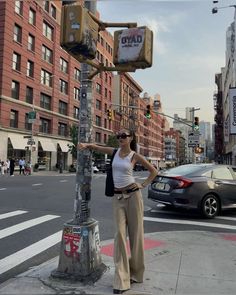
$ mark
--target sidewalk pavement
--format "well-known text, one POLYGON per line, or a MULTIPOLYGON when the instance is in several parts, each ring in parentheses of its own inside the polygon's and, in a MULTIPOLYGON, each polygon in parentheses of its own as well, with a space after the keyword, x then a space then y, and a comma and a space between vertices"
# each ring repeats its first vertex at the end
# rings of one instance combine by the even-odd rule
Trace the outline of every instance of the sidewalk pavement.
MULTIPOLYGON (((151 294, 155 295, 164 294, 210 294, 214 295, 223 294, 235 294, 236 286, 235 273, 236 275, 236 258, 235 254, 236 240, 236 234, 207 232, 205 231, 172 231, 170 232, 158 232, 145 235, 145 260, 146 270, 143 284, 132 284, 132 289, 122 294, 151 294)), ((101 243, 102 262, 107 266, 107 270, 96 283, 85 285, 79 282, 74 282, 63 280, 55 279, 50 276, 51 272, 57 268, 58 264, 58 257, 33 268, 22 274, 0 285, 0 294, 95 294, 104 295, 112 294, 112 283, 114 271, 112 254, 113 241, 109 240, 101 243)))

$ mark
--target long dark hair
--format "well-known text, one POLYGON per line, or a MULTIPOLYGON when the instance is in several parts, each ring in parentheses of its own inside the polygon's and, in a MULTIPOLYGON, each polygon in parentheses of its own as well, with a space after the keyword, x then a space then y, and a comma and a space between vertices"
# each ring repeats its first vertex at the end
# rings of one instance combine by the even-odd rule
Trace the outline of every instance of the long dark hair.
POLYGON ((135 132, 133 130, 129 130, 129 133, 132 137, 132 141, 130 142, 130 146, 131 150, 135 151, 136 153, 137 148, 137 144, 135 132))

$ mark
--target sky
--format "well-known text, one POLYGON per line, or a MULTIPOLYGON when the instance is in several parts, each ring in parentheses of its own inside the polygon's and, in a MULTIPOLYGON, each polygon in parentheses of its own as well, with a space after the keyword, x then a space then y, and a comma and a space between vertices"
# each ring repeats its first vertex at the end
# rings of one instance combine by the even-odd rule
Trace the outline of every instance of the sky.
POLYGON ((222 7, 236 4, 236 0, 219 0, 219 4, 213 4, 213 1, 203 0, 204 1, 190 0, 182 1, 132 0, 98 0, 97 4, 97 8, 100 13, 101 20, 105 22, 137 22, 139 26, 147 26, 154 32, 153 63, 151 68, 135 70, 135 73, 130 73, 142 88, 146 92, 151 96, 159 93, 161 97, 163 113, 173 117, 176 114, 183 118, 185 117, 185 107, 201 108, 194 113, 201 120, 214 123, 214 110, 213 95, 217 88, 215 82, 215 74, 220 72, 225 65, 226 31, 229 25, 233 22, 234 16, 234 7, 230 7, 219 9, 217 14, 212 14, 212 7, 222 7))

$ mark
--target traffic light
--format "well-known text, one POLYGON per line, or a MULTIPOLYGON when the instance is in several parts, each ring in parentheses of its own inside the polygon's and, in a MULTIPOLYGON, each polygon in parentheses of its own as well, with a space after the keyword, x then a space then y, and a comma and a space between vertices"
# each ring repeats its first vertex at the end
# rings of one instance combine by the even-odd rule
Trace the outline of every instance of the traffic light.
MULTIPOLYGON (((88 9, 84 8, 79 4, 75 2, 74 4, 69 2, 74 2, 69 0, 68 5, 63 5, 61 13, 61 32, 60 39, 61 47, 76 58, 81 55, 89 59, 95 59, 97 50, 98 31, 99 27, 97 23, 93 19, 89 13, 88 9)), ((66 2, 63 3, 66 4, 66 2)))
POLYGON ((108 109, 107 110, 107 116, 109 120, 112 120, 113 116, 112 110, 108 109))
POLYGON ((194 117, 194 126, 193 127, 195 131, 198 131, 199 129, 199 117, 194 117))
POLYGON ((151 119, 151 106, 149 105, 146 106, 146 111, 145 116, 147 119, 151 119))

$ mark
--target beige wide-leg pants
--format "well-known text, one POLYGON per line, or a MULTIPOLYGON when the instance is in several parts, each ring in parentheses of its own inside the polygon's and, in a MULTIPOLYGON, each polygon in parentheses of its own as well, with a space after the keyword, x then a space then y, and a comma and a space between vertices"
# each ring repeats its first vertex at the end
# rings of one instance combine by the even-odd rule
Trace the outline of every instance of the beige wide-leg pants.
POLYGON ((144 240, 143 217, 143 201, 141 191, 138 190, 129 194, 115 194, 113 198, 113 207, 116 230, 114 245, 114 255, 115 273, 113 285, 113 289, 125 290, 130 288, 130 278, 138 282, 143 282, 143 276, 145 267, 144 264, 144 240), (128 233, 130 245, 130 252, 131 255, 130 259, 127 250, 127 233, 128 233))

